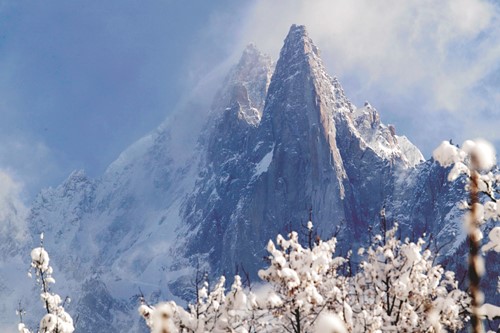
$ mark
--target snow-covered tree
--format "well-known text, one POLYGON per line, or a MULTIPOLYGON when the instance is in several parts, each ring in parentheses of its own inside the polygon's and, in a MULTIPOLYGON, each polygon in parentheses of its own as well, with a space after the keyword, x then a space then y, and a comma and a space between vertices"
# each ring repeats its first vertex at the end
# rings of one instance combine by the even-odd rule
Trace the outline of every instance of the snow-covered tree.
MULTIPOLYGON (((72 333, 74 330, 73 318, 64 310, 64 305, 69 299, 63 300, 58 294, 51 292, 50 285, 56 283, 52 275, 53 270, 50 264, 50 258, 48 253, 43 246, 43 233, 40 236, 40 247, 34 248, 31 252, 31 266, 28 274, 31 278, 33 269, 37 283, 41 289, 40 297, 46 312, 40 322, 39 326, 38 333, 72 333)), ((32 333, 22 321, 22 316, 18 327, 19 333, 32 333)), ((19 311, 24 311, 20 309, 19 311)))
POLYGON ((319 241, 310 248, 305 248, 300 245, 297 232, 291 232, 287 240, 278 234, 276 245, 270 240, 268 247, 270 264, 268 268, 259 272, 259 276, 269 284, 255 293, 243 288, 240 277, 236 275, 230 290, 225 294, 224 285, 225 280, 223 276, 213 290, 208 293, 208 284, 203 287, 196 302, 188 305, 187 311, 172 302, 163 303, 158 306, 141 305, 139 311, 153 332, 163 332, 157 327, 170 327, 166 332, 237 332, 241 333, 254 332, 313 332, 316 320, 322 312, 337 313, 340 318, 344 318, 344 308, 348 290, 347 278, 337 274, 337 268, 345 262, 344 258, 334 256, 336 240, 333 238, 327 242, 319 241), (157 315, 158 311, 169 314, 166 316, 157 315), (170 321, 163 321, 158 318, 168 317, 170 321))
POLYGON ((269 255, 270 264, 267 269, 259 271, 259 277, 271 285, 274 293, 269 295, 268 307, 275 315, 282 327, 282 331, 287 331, 296 333, 305 332, 310 332, 316 320, 322 311, 326 309, 349 321, 349 316, 344 316, 351 311, 343 311, 350 306, 346 302, 348 289, 347 284, 347 278, 338 274, 338 268, 346 262, 346 258, 334 256, 336 241, 335 237, 325 242, 320 240, 309 248, 305 248, 300 244, 297 232, 291 232, 287 240, 278 234, 276 244, 269 240, 267 248, 269 255))
POLYGON ((370 247, 360 249, 359 254, 365 256, 360 265, 360 270, 351 280, 352 295, 350 300, 353 316, 353 322, 349 324, 353 332, 379 332, 384 331, 407 332, 441 332, 443 328, 453 332, 462 328, 466 319, 469 300, 466 293, 458 289, 458 285, 453 272, 446 271, 439 265, 433 266, 431 250, 422 248, 425 243, 421 238, 415 243, 406 240, 402 242, 396 235, 398 225, 387 231, 385 237, 376 235, 370 247))
POLYGON ((480 280, 485 271, 484 259, 481 254, 481 250, 485 252, 493 250, 500 252, 500 227, 494 227, 489 234, 489 241, 481 248, 485 223, 489 220, 498 220, 500 216, 500 206, 497 202, 496 194, 500 186, 500 173, 491 171, 496 167, 496 159, 494 147, 484 140, 479 139, 474 141, 470 140, 465 141, 461 147, 457 147, 446 141, 442 142, 440 146, 433 152, 434 159, 444 166, 453 166, 448 176, 448 181, 453 181, 464 174, 468 180, 466 187, 470 194, 469 201, 462 204, 468 211, 465 217, 465 226, 468 233, 469 245, 469 266, 468 270, 469 280, 469 288, 471 295, 471 320, 474 333, 484 332, 482 319, 500 317, 500 307, 489 304, 483 304, 484 295, 480 289, 480 280))
POLYGON ((246 291, 242 286, 240 276, 235 276, 234 282, 229 292, 225 293, 225 278, 221 277, 218 282, 212 290, 210 290, 207 282, 203 282, 203 286, 199 291, 198 296, 195 302, 188 305, 187 310, 173 302, 161 303, 155 306, 148 305, 144 300, 139 308, 139 312, 152 332, 188 332, 192 333, 213 332, 235 332, 242 333, 253 332, 257 317, 254 311, 258 309, 255 299, 255 295, 246 291))
POLYGON ((359 254, 363 259, 355 276, 338 274, 349 259, 335 256, 336 239, 311 243, 309 248, 300 244, 297 232, 291 232, 286 239, 279 234, 275 242, 268 241, 269 266, 258 273, 265 283, 254 293, 242 287, 240 276, 236 276, 230 291, 224 294, 223 277, 211 293, 204 287, 196 304, 190 304, 187 311, 171 302, 154 307, 143 304, 139 310, 153 332, 163 332, 156 327, 171 327, 164 332, 295 332, 324 332, 327 326, 331 332, 380 332, 384 331, 411 332, 429 332, 456 331, 462 328, 468 317, 469 296, 459 289, 454 273, 445 271, 440 265, 433 265, 432 255, 429 249, 422 248, 425 243, 421 238, 417 242, 401 241, 396 235, 397 225, 383 236, 376 236, 369 247, 360 249, 359 254), (168 314, 167 316, 157 315, 157 311, 168 314), (170 322, 157 319, 168 317, 170 322))

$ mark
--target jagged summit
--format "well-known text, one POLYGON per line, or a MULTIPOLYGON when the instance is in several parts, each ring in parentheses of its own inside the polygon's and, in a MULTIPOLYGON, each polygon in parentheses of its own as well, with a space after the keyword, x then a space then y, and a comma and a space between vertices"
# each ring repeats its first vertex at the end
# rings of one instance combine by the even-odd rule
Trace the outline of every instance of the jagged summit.
POLYGON ((245 47, 239 60, 237 64, 228 76, 232 81, 251 82, 255 77, 260 75, 264 72, 268 73, 269 69, 273 67, 271 57, 261 52, 254 43, 250 43, 245 47))
POLYGON ((291 27, 287 36, 285 39, 284 46, 282 49, 280 57, 289 52, 290 52, 298 56, 302 54, 307 54, 312 53, 317 56, 319 56, 319 51, 309 36, 305 26, 293 24, 291 27))
MULTIPOLYGON (((346 176, 341 156, 337 146, 336 135, 337 131, 334 116, 342 107, 350 105, 339 84, 327 74, 317 48, 309 36, 304 26, 292 25, 283 45, 269 89, 264 115, 263 123, 270 127, 278 148, 275 153, 282 150, 287 153, 291 150, 304 155, 304 159, 312 158, 308 163, 312 166, 314 177, 321 177, 325 170, 332 170, 333 174, 326 178, 335 179, 337 184, 337 193, 344 198, 344 180, 346 176)), ((277 157, 278 161, 284 160, 277 157)))
POLYGON ((244 50, 238 63, 229 73, 225 80, 225 84, 216 96, 212 109, 220 116, 230 119, 235 118, 251 126, 257 126, 260 122, 264 105, 265 98, 274 67, 271 58, 260 51, 255 44, 249 44, 244 50), (230 112, 230 116, 225 114, 230 112))
MULTIPOLYGON (((286 38, 275 71, 275 77, 289 86, 312 82, 312 97, 316 107, 294 107, 297 112, 316 110, 320 118, 318 122, 322 124, 323 133, 329 142, 331 150, 333 164, 336 168, 341 191, 343 191, 342 179, 346 178, 342 157, 347 152, 340 153, 336 136, 336 132, 348 133, 362 150, 370 149, 383 159, 399 165, 404 168, 413 167, 424 161, 422 154, 406 137, 396 135, 393 127, 384 125, 380 119, 379 112, 368 103, 363 108, 358 108, 348 99, 340 82, 336 77, 329 77, 321 59, 319 50, 309 36, 305 27, 300 25, 292 25, 286 38)), ((287 117, 294 117, 290 112, 287 117)), ((271 83, 270 92, 274 89, 271 83)))
POLYGON ((313 81, 315 91, 319 99, 328 104, 328 108, 333 112, 343 111, 348 112, 352 112, 355 108, 346 96, 342 87, 339 81, 336 77, 330 77, 325 68, 318 49, 310 37, 305 27, 301 25, 292 25, 282 47, 275 72, 276 77, 282 75, 281 79, 290 80, 297 75, 296 81, 301 81, 300 75, 303 74, 313 81))
POLYGON ((265 55, 260 51, 255 43, 249 43, 245 48, 239 61, 238 66, 242 66, 254 64, 255 62, 259 62, 261 58, 270 58, 269 56, 265 55))
POLYGON ((301 25, 292 25, 287 36, 284 41, 284 44, 281 50, 276 70, 280 67, 288 68, 287 72, 294 74, 309 67, 324 69, 319 55, 319 51, 309 36, 305 27, 301 25))
POLYGON ((377 153, 381 157, 388 160, 397 160, 401 161, 403 167, 413 167, 421 163, 425 160, 419 149, 412 144, 405 136, 400 136, 396 135, 396 128, 392 125, 386 125, 381 122, 379 113, 370 103, 366 101, 363 107, 355 109, 349 115, 361 139, 361 145, 368 147, 377 153))

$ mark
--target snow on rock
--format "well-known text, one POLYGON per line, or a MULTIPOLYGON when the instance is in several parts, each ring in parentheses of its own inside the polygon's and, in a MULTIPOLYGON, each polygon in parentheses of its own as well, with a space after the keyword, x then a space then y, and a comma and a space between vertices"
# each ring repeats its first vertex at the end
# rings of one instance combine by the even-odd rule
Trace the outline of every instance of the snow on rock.
POLYGON ((213 109, 216 113, 222 110, 236 114, 238 119, 252 126, 258 126, 261 120, 265 97, 271 78, 273 71, 273 64, 270 58, 260 52, 254 44, 249 44, 244 50, 239 62, 231 71, 225 80, 226 83, 218 93, 215 99, 213 109))
POLYGON ((416 166, 426 160, 418 148, 412 143, 410 141, 406 136, 402 135, 395 135, 398 144, 402 154, 407 160, 410 166, 416 166))
POLYGON ((381 123, 379 113, 367 101, 362 108, 358 108, 349 114, 364 144, 376 152, 381 157, 388 160, 401 159, 406 167, 414 167, 425 160, 419 149, 410 142, 406 136, 397 136, 394 126, 390 125, 387 126, 381 123))
POLYGON ((264 156, 261 161, 258 162, 255 167, 255 172, 252 178, 256 178, 262 174, 262 173, 267 172, 270 165, 272 161, 274 151, 274 147, 273 145, 271 151, 264 156))

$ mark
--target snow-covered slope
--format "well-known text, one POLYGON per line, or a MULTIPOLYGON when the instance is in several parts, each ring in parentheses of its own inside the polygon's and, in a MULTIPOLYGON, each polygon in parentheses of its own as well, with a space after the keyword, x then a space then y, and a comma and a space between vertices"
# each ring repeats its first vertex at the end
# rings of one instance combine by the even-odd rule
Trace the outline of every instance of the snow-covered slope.
MULTIPOLYGON (((423 162, 422 154, 405 136, 396 135, 394 127, 383 124, 377 111, 367 103, 359 108, 349 101, 338 79, 328 76, 317 49, 304 27, 293 25, 290 30, 276 64, 251 45, 246 48, 239 62, 230 72, 211 106, 191 104, 206 111, 208 119, 201 133, 187 131, 173 118, 125 151, 99 179, 90 179, 81 171, 76 171, 60 186, 42 191, 33 204, 28 219, 32 240, 40 231, 45 231, 47 247, 57 271, 58 287, 72 296, 74 303, 66 310, 80 315, 77 332, 144 332, 135 310, 138 294, 142 292, 153 301, 160 299, 186 299, 190 297, 193 273, 197 268, 211 273, 233 275, 236 266, 243 267, 253 275, 263 266, 262 257, 267 240, 292 229, 301 230, 311 212, 319 233, 326 238, 336 233, 340 238, 339 249, 344 252, 366 242, 371 235, 380 230, 380 211, 385 210, 388 221, 398 221, 405 226, 408 234, 426 231, 445 240, 457 233, 459 190, 445 182, 445 170, 431 161, 423 162), (179 132, 194 143, 179 149, 179 132)), ((8 245, 9 251, 29 253, 30 241, 18 249, 8 245)), ((450 254, 459 246, 458 242, 445 248, 450 254)), ((2 297, 9 292, 5 289, 0 289, 2 297)))
POLYGON ((24 206, 20 197, 20 187, 8 174, 0 170, 0 269, 0 332, 12 333, 17 332, 15 324, 16 317, 15 312, 20 303, 27 304, 26 297, 29 297, 31 290, 31 283, 26 277, 29 261, 29 253, 23 253, 24 246, 31 241, 25 221, 28 212, 28 208, 24 206))
POLYGON ((377 111, 367 101, 362 108, 358 108, 353 111, 350 116, 355 126, 365 145, 375 151, 381 157, 387 159, 400 158, 406 166, 413 167, 425 160, 420 151, 404 136, 397 136, 393 125, 386 126, 380 122, 380 117, 377 111))

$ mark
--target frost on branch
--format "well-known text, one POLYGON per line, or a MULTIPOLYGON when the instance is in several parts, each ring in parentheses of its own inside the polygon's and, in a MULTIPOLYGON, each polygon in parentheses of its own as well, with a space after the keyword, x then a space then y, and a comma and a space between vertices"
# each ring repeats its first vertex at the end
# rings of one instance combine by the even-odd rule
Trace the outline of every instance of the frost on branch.
POLYGON ((315 333, 346 333, 348 332, 343 321, 336 315, 331 313, 322 313, 319 317, 315 326, 315 333))
POLYGON ((269 240, 267 249, 269 253, 270 265, 267 269, 259 271, 259 277, 271 285, 280 302, 276 302, 269 308, 275 313, 278 320, 285 329, 294 332, 306 332, 311 330, 316 319, 325 308, 343 318, 347 295, 347 278, 338 274, 337 269, 347 261, 341 257, 334 257, 336 242, 335 237, 325 242, 320 240, 310 248, 303 248, 298 241, 298 236, 297 232, 291 232, 288 239, 284 239, 281 235, 277 235, 276 244, 269 240))
POLYGON ((466 188, 469 192, 469 202, 464 205, 468 211, 465 216, 465 227, 468 232, 469 248, 469 266, 468 270, 469 282, 469 288, 471 295, 471 320, 473 332, 484 332, 482 317, 491 318, 484 315, 484 309, 492 309, 497 307, 489 304, 483 304, 483 294, 480 289, 480 281, 484 273, 484 260, 479 251, 500 250, 500 230, 497 226, 489 232, 489 241, 481 247, 483 236, 484 223, 489 220, 498 220, 500 216, 500 211, 495 194, 498 193, 500 178, 491 171, 496 165, 495 150, 491 144, 483 140, 466 140, 460 149, 444 141, 433 153, 434 158, 443 166, 453 165, 448 178, 451 182, 464 173, 468 180, 466 188))
MULTIPOLYGON (((51 292, 50 285, 56 283, 52 275, 53 270, 50 264, 50 258, 48 253, 43 246, 43 234, 40 235, 41 243, 40 247, 34 248, 31 252, 31 267, 29 273, 30 278, 32 275, 31 271, 34 270, 37 284, 40 285, 41 291, 40 297, 45 309, 47 313, 41 319, 38 331, 40 333, 72 333, 74 330, 73 318, 64 310, 64 303, 70 300, 68 298, 63 301, 59 295, 51 292)), ((18 326, 19 333, 31 333, 22 322, 22 315, 21 322, 18 326)))
POLYGON ((470 176, 470 169, 472 160, 474 160, 475 168, 479 171, 490 171, 496 164, 496 160, 494 147, 489 143, 481 139, 474 140, 476 141, 467 140, 463 143, 462 148, 456 147, 447 141, 443 141, 433 152, 433 158, 441 165, 445 167, 452 166, 453 167, 448 176, 448 181, 453 181, 463 174, 470 176))
POLYGON ((154 307, 148 305, 144 303, 140 305, 138 310, 141 316, 145 319, 146 323, 153 333, 177 333, 178 330, 174 322, 174 318, 177 314, 176 313, 177 307, 174 302, 167 302, 165 303, 161 303, 154 307))
MULTIPOLYGON (((208 283, 201 289, 196 302, 189 305, 187 311, 171 302, 173 309, 172 321, 175 326, 174 332, 236 332, 240 333, 255 332, 313 332, 315 321, 324 309, 337 314, 339 318, 344 318, 344 308, 347 296, 347 278, 337 274, 337 268, 344 263, 346 259, 334 257, 336 240, 332 239, 325 242, 319 241, 311 248, 304 248, 299 244, 297 233, 292 232, 287 240, 279 235, 276 241, 276 247, 271 240, 268 246, 270 265, 267 269, 259 271, 259 276, 268 283, 255 293, 243 288, 240 277, 236 275, 230 290, 225 292, 223 276, 213 290, 209 290, 208 283)), ((158 307, 142 304, 138 310, 152 331, 156 333, 157 320, 154 314, 158 307)))
POLYGON ((143 301, 139 308, 139 312, 152 332, 170 333, 183 332, 199 333, 204 332, 229 332, 246 333, 255 331, 256 319, 259 315, 261 317, 269 313, 257 315, 257 310, 258 306, 255 300, 255 295, 250 292, 245 290, 242 286, 240 277, 236 276, 230 291, 225 292, 225 278, 222 277, 211 291, 207 281, 204 282, 202 287, 199 291, 197 299, 194 303, 189 304, 187 310, 178 305, 174 302, 162 303, 155 306, 150 306, 143 301))
POLYGON ((440 265, 433 266, 431 252, 427 249, 423 249, 424 242, 421 238, 415 243, 407 241, 403 242, 396 237, 397 225, 386 233, 385 242, 379 241, 382 237, 377 237, 373 245, 363 251, 366 255, 366 259, 361 263, 360 271, 354 276, 351 283, 352 293, 351 305, 353 313, 353 332, 375 332, 386 331, 409 332, 440 332, 444 329, 454 331, 461 329, 467 316, 467 312, 469 300, 466 293, 458 289, 458 285, 453 272, 445 271, 440 265))
POLYGON ((452 165, 458 162, 463 159, 458 148, 447 141, 443 141, 433 152, 433 158, 441 164, 442 166, 447 167, 452 165))

